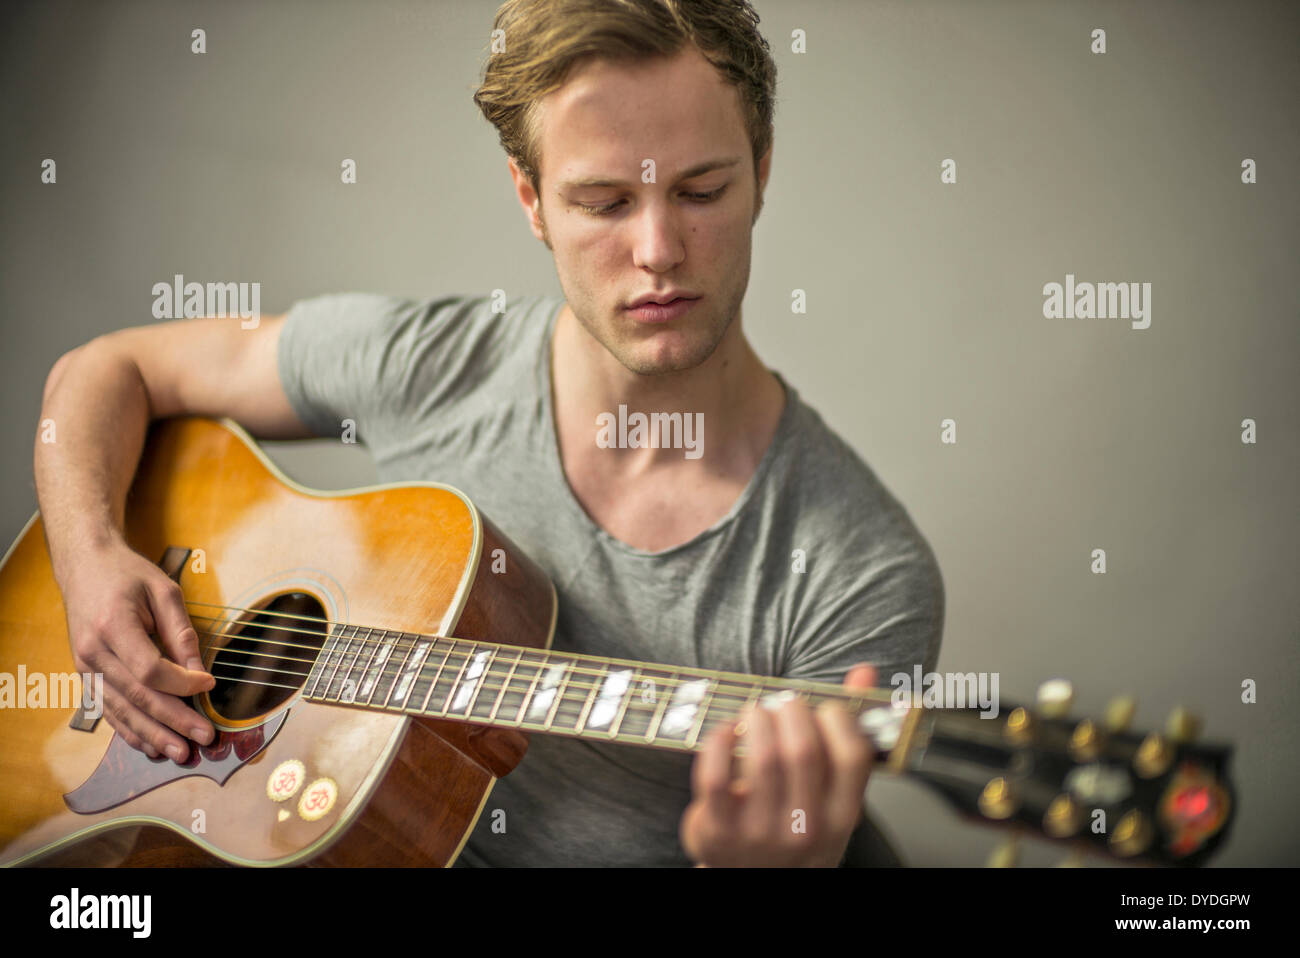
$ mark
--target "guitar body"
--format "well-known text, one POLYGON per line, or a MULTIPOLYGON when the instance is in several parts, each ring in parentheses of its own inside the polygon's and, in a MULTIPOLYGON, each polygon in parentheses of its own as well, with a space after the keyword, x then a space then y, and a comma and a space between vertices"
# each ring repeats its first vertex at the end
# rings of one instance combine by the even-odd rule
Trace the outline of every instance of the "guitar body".
MULTIPOLYGON (((54 678, 37 700, 30 677, 74 674, 64 609, 38 515, 28 525, 0 566, 0 673, 9 673, 17 703, 0 710, 0 864, 100 865, 233 864, 248 865, 451 865, 480 815, 495 781, 518 763, 528 742, 521 732, 307 701, 296 691, 266 687, 262 698, 238 699, 251 685, 196 697, 193 705, 217 722, 221 737, 182 765, 127 748, 104 719, 71 727, 79 701, 56 700, 54 678)), ((290 483, 233 422, 191 418, 154 423, 127 504, 127 538, 134 550, 157 562, 170 555, 208 662, 251 611, 284 608, 287 623, 320 618, 331 624, 380 623, 384 629, 488 639, 540 649, 550 648, 557 602, 548 577, 454 489, 433 484, 393 485, 340 493, 318 493, 290 483)))

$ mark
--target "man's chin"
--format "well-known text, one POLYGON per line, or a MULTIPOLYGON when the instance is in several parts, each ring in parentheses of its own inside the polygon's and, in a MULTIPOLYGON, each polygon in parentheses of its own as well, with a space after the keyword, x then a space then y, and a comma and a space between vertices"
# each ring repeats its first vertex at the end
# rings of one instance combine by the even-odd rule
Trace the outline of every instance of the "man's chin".
POLYGON ((631 371, 646 376, 666 375, 684 372, 697 367, 707 360, 709 353, 703 349, 698 347, 694 349, 679 350, 647 349, 632 349, 619 358, 623 365, 631 371))

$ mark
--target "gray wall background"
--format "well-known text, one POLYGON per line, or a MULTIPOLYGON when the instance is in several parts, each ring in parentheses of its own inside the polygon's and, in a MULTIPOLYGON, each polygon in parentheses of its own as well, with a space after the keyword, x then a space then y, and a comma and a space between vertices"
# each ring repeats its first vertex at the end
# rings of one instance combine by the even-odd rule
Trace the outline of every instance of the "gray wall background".
MULTIPOLYGON (((1000 671, 1002 697, 1023 700, 1048 676, 1074 679, 1079 710, 1096 712, 1119 689, 1140 695, 1139 724, 1158 725, 1178 702, 1200 711, 1210 737, 1234 739, 1241 818, 1217 865, 1300 865, 1300 844, 1289 800, 1300 788, 1296 766, 1298 349, 1297 6, 1282 2, 755 2, 780 69, 774 167, 757 233, 744 321, 760 356, 790 379, 902 500, 937 551, 949 593, 941 669, 1000 671), (1085 282, 1152 282, 1152 326, 1140 331, 1119 320, 1044 320, 1042 286, 1070 274, 1085 282), (793 288, 808 290, 808 315, 790 314, 793 288), (1244 417, 1258 421, 1258 444, 1239 441, 1244 417), (942 419, 957 420, 958 444, 940 443, 942 419), (939 183, 943 159, 957 161, 958 184, 939 183), (1245 157, 1258 162, 1258 185, 1240 183, 1245 157), (1108 53, 1090 53, 1090 32, 1106 29, 1108 53), (1107 550, 1108 573, 1090 572, 1092 549, 1107 550), (1242 680, 1258 682, 1258 704, 1240 702, 1242 680), (808 53, 790 52, 794 28, 807 31, 808 53)), ((525 228, 495 135, 471 103, 496 3, 436 2, 8 3, 2 19, 0 368, 5 414, 0 423, 0 538, 11 541, 35 507, 30 454, 45 373, 62 352, 113 328, 151 322, 152 285, 178 274, 201 281, 259 281, 268 315, 310 295, 353 288, 421 296, 502 288, 512 295, 560 292, 549 253, 525 228), (359 183, 339 184, 341 158, 358 161, 359 183), (39 183, 43 158, 57 159, 58 185, 39 183), (189 53, 192 28, 207 30, 208 53, 189 53)), ((999 836, 963 823, 918 784, 875 776, 869 801, 911 864, 981 864, 999 836)), ((323 442, 273 446, 271 455, 297 480, 326 489, 364 484, 374 476, 364 453, 323 442)), ((1052 863, 1061 853, 1030 842, 1025 863, 1052 863)))

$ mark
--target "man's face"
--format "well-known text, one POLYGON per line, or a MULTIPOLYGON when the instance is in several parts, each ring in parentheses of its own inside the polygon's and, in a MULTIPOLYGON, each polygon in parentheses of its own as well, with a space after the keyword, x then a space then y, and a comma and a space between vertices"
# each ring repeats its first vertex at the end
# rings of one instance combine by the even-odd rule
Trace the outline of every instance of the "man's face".
MULTIPOLYGON (((538 115, 541 201, 512 161, 510 165, 519 197, 530 216, 535 234, 553 251, 562 288, 579 323, 629 370, 648 375, 688 370, 710 357, 739 312, 749 277, 752 232, 758 198, 749 140, 742 118, 738 93, 695 48, 688 48, 676 57, 629 64, 592 60, 573 70, 563 87, 540 101, 538 115), (626 308, 637 297, 677 290, 700 297, 685 314, 659 323, 641 320, 626 308), (648 162, 653 160, 654 182, 642 182, 648 162)), ((766 182, 771 150, 759 165, 759 188, 766 182)))

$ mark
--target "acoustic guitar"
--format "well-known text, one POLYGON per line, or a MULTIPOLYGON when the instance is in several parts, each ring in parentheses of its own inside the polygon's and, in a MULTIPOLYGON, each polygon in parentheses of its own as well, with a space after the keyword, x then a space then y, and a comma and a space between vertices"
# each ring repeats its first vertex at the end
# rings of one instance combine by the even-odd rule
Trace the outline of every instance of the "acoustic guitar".
POLYGON ((192 746, 184 763, 132 750, 103 719, 92 676, 79 696, 60 590, 53 577, 39 514, 33 517, 0 563, 0 864, 451 865, 483 811, 494 782, 521 761, 531 732, 690 752, 720 723, 733 722, 744 706, 791 696, 845 702, 878 752, 877 768, 914 778, 938 790, 960 813, 1128 862, 1200 864, 1223 840, 1234 812, 1227 746, 1194 744, 1185 715, 1168 732, 1129 732, 1132 704, 1117 703, 1106 720, 1068 719, 1068 688, 1029 708, 1004 705, 994 719, 973 708, 934 708, 880 688, 849 693, 835 685, 550 651, 558 600, 548 577, 456 489, 433 483, 395 484, 337 493, 312 491, 284 477, 243 430, 229 420, 182 418, 153 423, 127 502, 125 535, 132 548, 158 562, 180 587, 216 687, 191 701, 219 730, 211 746, 192 746))

